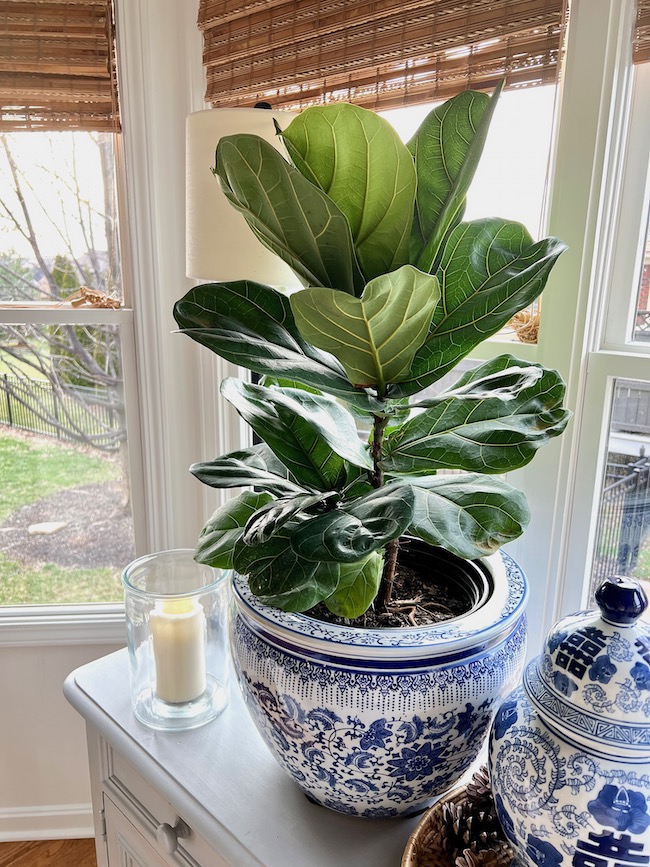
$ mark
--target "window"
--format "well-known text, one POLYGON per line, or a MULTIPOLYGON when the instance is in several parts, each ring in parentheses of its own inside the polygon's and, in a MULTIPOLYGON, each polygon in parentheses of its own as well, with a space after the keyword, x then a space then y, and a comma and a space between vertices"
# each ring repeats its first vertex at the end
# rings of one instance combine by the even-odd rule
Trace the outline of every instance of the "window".
POLYGON ((640 408, 650 373, 649 344, 637 338, 635 324, 648 220, 647 186, 650 130, 647 106, 650 80, 647 65, 632 66, 632 46, 637 3, 575 0, 572 6, 549 200, 549 232, 562 238, 569 247, 554 270, 544 296, 540 333, 535 355, 541 363, 559 369, 567 382, 567 399, 576 414, 566 434, 512 479, 526 491, 534 518, 513 552, 524 565, 532 584, 532 610, 544 613, 531 619, 531 647, 537 649, 548 626, 562 614, 587 605, 600 569, 613 567, 603 560, 613 554, 628 570, 632 565, 623 552, 629 541, 623 524, 629 518, 632 493, 616 518, 611 509, 613 474, 636 473, 640 454, 626 455, 633 442, 644 444, 638 430, 641 418, 632 411, 634 403, 640 408))
MULTIPOLYGON (((123 131, 115 147, 115 178, 119 193, 121 289, 116 280, 97 287, 125 304, 120 308, 64 305, 42 297, 26 317, 24 300, 1 298, 0 328, 82 327, 87 341, 111 331, 120 335, 113 343, 113 361, 120 357, 127 421, 133 542, 136 556, 150 551, 192 546, 212 503, 187 470, 191 462, 227 449, 238 427, 232 427, 226 415, 214 413, 214 373, 174 330, 172 304, 189 289, 184 266, 184 127, 186 115, 202 107, 201 51, 194 4, 173 4, 154 9, 143 0, 115 1, 123 131)), ((93 643, 123 640, 123 616, 118 605, 79 605, 67 611, 58 606, 2 608, 2 643, 93 643)), ((108 461, 116 477, 123 477, 118 457, 108 461)), ((2 234, 2 254, 10 252, 2 234)), ((0 276, 0 293, 6 284, 0 276)), ((82 394, 80 381, 73 386, 82 394)), ((97 483, 90 473, 88 484, 97 483)), ((66 356, 64 369, 71 370, 66 356)), ((92 593, 98 589, 93 577, 92 593)))
POLYGON ((650 436, 650 345, 645 334, 645 306, 647 302, 647 251, 648 199, 650 171, 650 64, 635 66, 629 101, 629 119, 626 124, 625 148, 621 157, 622 169, 611 222, 602 242, 601 255, 605 258, 598 288, 605 303, 593 337, 592 349, 588 357, 581 414, 600 436, 597 445, 595 435, 582 434, 596 458, 590 473, 585 465, 585 477, 593 480, 593 525, 585 541, 587 570, 584 592, 586 600, 592 601, 594 591, 603 578, 612 574, 627 574, 647 582, 650 578, 650 545, 648 515, 650 508, 650 485, 646 484, 649 472, 650 436))
POLYGON ((135 554, 128 447, 126 391, 136 380, 131 354, 122 352, 123 343, 133 343, 132 314, 125 310, 120 260, 113 135, 107 132, 20 132, 0 134, 0 236, 3 242, 0 257, 0 457, 6 483, 0 494, 0 605, 120 601, 122 595, 119 573, 135 554))
MULTIPOLYGON (((522 222, 536 239, 542 227, 557 88, 553 83, 541 86, 503 91, 500 97, 479 166, 468 194, 465 218, 470 220, 495 215, 522 222)), ((381 113, 393 125, 404 141, 408 141, 423 120, 436 104, 429 103, 416 106, 394 109, 381 113)))

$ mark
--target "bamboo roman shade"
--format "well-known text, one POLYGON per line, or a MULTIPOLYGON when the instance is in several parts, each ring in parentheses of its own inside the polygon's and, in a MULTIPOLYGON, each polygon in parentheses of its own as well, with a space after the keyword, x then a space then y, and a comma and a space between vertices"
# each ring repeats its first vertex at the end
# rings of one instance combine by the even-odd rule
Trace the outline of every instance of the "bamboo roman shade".
POLYGON ((634 41, 634 63, 650 62, 650 0, 638 0, 637 7, 637 16, 634 41))
POLYGON ((298 109, 319 102, 343 100, 373 108, 385 108, 446 98, 468 87, 476 89, 493 88, 504 76, 509 87, 555 82, 565 17, 566 0, 200 0, 199 24, 204 36, 204 63, 207 75, 206 100, 215 107, 254 105, 256 101, 268 101, 276 108, 298 109))
POLYGON ((0 131, 74 129, 106 131, 118 131, 120 127, 117 93, 112 0, 30 0, 0 0, 0 131))

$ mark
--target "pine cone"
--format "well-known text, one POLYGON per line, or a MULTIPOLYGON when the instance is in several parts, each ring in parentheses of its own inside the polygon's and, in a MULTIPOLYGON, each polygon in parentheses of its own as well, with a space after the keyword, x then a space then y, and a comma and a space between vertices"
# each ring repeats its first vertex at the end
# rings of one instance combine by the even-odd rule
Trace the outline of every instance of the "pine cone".
POLYGON ((494 798, 490 781, 488 770, 486 765, 482 765, 473 775, 471 780, 466 787, 466 796, 468 801, 477 809, 484 810, 488 810, 494 806, 494 798))
POLYGON ((494 810, 477 810, 469 801, 463 801, 459 803, 443 803, 442 817, 443 821, 442 834, 443 841, 447 852, 453 859, 466 850, 477 853, 490 848, 503 839, 503 833, 494 810))
POLYGON ((455 863, 456 867, 499 867, 500 863, 500 857, 498 852, 493 849, 484 850, 476 854, 467 848, 462 854, 455 859, 455 863))

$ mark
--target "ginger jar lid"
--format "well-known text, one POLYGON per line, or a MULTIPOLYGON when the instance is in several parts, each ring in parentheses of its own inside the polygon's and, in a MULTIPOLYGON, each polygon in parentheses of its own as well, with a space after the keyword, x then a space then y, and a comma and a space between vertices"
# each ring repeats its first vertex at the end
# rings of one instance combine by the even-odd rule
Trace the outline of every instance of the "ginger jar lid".
POLYGON ((616 576, 607 579, 596 592, 598 610, 582 611, 560 620, 548 634, 542 654, 527 667, 524 680, 526 691, 542 716, 555 728, 573 737, 597 746, 602 753, 628 755, 650 754, 650 625, 640 619, 649 604, 646 595, 639 582, 626 577, 616 576))

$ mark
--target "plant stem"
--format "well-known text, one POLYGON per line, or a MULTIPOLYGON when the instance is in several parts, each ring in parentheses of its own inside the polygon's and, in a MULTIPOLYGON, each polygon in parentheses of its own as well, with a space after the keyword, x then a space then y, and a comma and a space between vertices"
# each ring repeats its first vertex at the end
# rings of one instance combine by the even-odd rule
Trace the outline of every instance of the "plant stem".
POLYGON ((381 581, 377 599, 377 607, 380 612, 385 612, 391 604, 392 598, 393 587, 396 571, 397 559, 399 547, 399 539, 394 539, 386 545, 384 556, 384 563, 381 581))
MULTIPOLYGON (((393 585, 395 577, 399 542, 396 538, 388 543, 385 549, 383 570, 377 600, 377 607, 380 612, 385 612, 390 604, 392 596, 393 585)), ((382 462, 382 450, 384 434, 388 423, 388 416, 374 415, 372 453, 373 467, 372 484, 374 488, 381 488, 385 483, 382 462)))
POLYGON ((374 488, 381 488, 384 484, 384 475, 382 463, 382 448, 384 433, 386 427, 388 423, 388 417, 374 415, 373 433, 372 448, 371 452, 373 463, 373 467, 372 484, 374 488))

